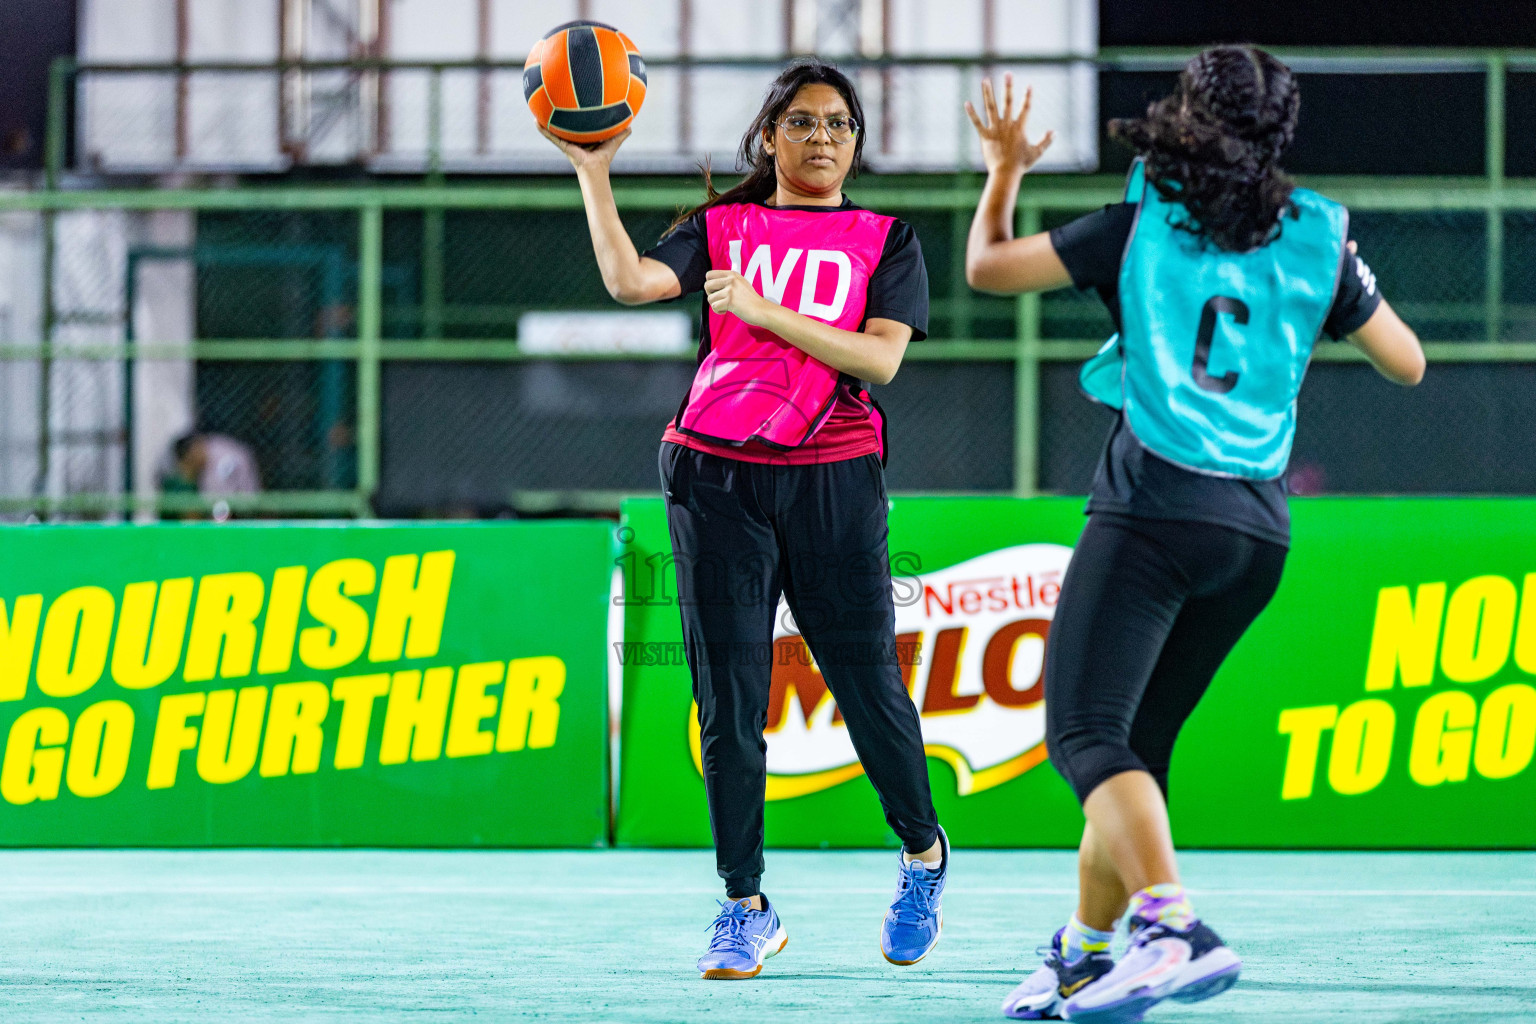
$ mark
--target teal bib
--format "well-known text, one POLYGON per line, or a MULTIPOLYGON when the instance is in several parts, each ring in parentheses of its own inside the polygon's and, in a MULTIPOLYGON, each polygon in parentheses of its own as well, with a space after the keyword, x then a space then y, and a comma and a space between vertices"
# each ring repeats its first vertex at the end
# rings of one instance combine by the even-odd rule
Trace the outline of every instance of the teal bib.
POLYGON ((1080 382, 1090 397, 1120 410, 1138 441, 1168 461, 1205 474, 1268 480, 1284 473, 1294 440, 1297 398, 1307 366, 1335 294, 1349 223, 1345 207, 1300 187, 1291 194, 1296 215, 1285 214, 1278 238, 1248 253, 1228 252, 1203 244, 1197 236, 1177 226, 1189 217, 1183 204, 1165 199, 1146 182, 1142 162, 1137 160, 1128 179, 1126 200, 1139 206, 1119 272, 1121 330, 1083 368, 1080 382))

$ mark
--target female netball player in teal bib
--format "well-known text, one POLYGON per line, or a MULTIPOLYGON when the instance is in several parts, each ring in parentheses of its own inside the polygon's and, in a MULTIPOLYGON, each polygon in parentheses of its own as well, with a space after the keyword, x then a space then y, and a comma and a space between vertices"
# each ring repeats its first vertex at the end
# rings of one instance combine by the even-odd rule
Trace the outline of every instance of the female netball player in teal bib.
POLYGON ((1300 95, 1291 71, 1271 55, 1250 47, 1219 47, 1191 59, 1172 95, 1150 106, 1144 119, 1111 122, 1110 133, 1138 150, 1124 201, 1046 233, 1015 240, 1010 229, 1021 177, 1051 143, 1026 141, 1029 95, 1015 118, 1009 80, 1001 112, 987 83, 984 119, 966 105, 979 132, 989 175, 966 249, 970 285, 999 294, 1092 286, 1108 306, 1119 332, 1083 370, 1083 389, 1120 412, 1092 485, 1088 520, 1066 575, 1044 662, 1050 759, 1077 793, 1087 817, 1079 857, 1080 902, 1077 911, 1051 942, 1044 965, 1012 992, 1002 1007, 1007 1017, 1123 1024, 1165 998, 1195 1002, 1235 984, 1242 963, 1198 917, 1180 884, 1166 807, 1169 764, 1176 736, 1228 653, 1276 592, 1290 539, 1283 477, 1295 432, 1296 400, 1314 344, 1324 334, 1356 344, 1384 376, 1403 385, 1417 384, 1426 364, 1417 338, 1377 294, 1374 277, 1355 252, 1344 207, 1288 181, 1278 164, 1296 129, 1300 95), (1117 964, 1108 953, 1113 930, 1129 910, 1130 948, 1117 964))

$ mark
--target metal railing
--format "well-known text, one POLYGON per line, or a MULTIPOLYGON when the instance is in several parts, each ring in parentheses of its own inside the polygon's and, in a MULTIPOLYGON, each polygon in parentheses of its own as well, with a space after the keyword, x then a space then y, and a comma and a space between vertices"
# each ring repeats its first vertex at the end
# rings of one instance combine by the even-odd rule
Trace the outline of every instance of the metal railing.
MULTIPOLYGON (((355 481, 348 487, 294 488, 229 500, 235 512, 368 516, 374 510, 381 472, 381 372, 392 363, 638 362, 688 359, 692 356, 591 355, 554 357, 524 353, 508 331, 500 337, 453 337, 443 290, 444 215, 454 211, 515 211, 528 217, 580 211, 581 196, 570 183, 449 184, 436 177, 411 185, 307 187, 248 185, 237 188, 70 188, 64 165, 68 76, 87 67, 54 66, 46 187, 34 192, 0 194, 0 211, 36 211, 42 218, 43 343, 0 345, 0 361, 37 362, 42 382, 38 445, 38 485, 31 494, 0 495, 0 511, 30 511, 38 515, 106 515, 205 509, 211 500, 192 495, 139 496, 131 492, 50 494, 43 491, 52 450, 48 379, 55 361, 118 363, 169 359, 211 364, 262 362, 344 364, 354 378, 355 481), (165 341, 154 337, 85 345, 59 342, 56 302, 57 217, 85 211, 191 211, 200 216, 257 211, 346 215, 355 262, 353 337, 165 341), (418 210, 423 220, 419 266, 420 337, 400 337, 386 327, 385 217, 418 210)), ((1505 303, 1505 218, 1536 211, 1536 179, 1505 178, 1505 69, 1536 66, 1536 52, 1421 51, 1410 54, 1358 51, 1291 53, 1280 54, 1308 71, 1348 67, 1484 69, 1487 76, 1486 175, 1471 178, 1415 179, 1310 178, 1302 181, 1359 212, 1480 215, 1484 223, 1480 339, 1436 337, 1434 323, 1468 316, 1470 303, 1393 295, 1400 309, 1423 326, 1427 355, 1436 363, 1536 363, 1536 341, 1505 340, 1508 317, 1536 312, 1505 303)), ((1036 294, 1007 300, 978 295, 965 286, 962 260, 950 258, 944 280, 934 280, 935 309, 949 324, 948 336, 909 348, 909 361, 990 361, 1013 366, 1012 493, 1025 497, 1039 492, 1042 368, 1089 357, 1102 337, 1063 337, 1045 329, 1044 299, 1036 294), (981 336, 972 326, 1002 309, 1012 316, 1011 337, 981 336)), ((930 214, 948 219, 950 252, 962 249, 981 183, 974 172, 896 181, 865 177, 854 190, 862 204, 891 212, 930 214)), ((1031 176, 1021 190, 1017 230, 1031 234, 1054 216, 1091 209, 1119 198, 1119 178, 1031 176)), ((621 181, 614 190, 621 211, 665 215, 699 200, 697 184, 672 181, 621 181)), ((610 488, 522 490, 507 499, 521 509, 612 508, 620 492, 610 488)), ((1099 56, 1099 66, 1141 69, 1174 66, 1188 54, 1165 51, 1119 51, 1099 56)), ((335 68, 378 70, 402 66, 354 61, 283 65, 274 71, 335 68)), ((1063 60, 1035 56, 927 60, 966 66, 1063 60)), ((1348 346, 1320 346, 1315 357, 1322 362, 1358 361, 1361 356, 1348 346)), ((692 61, 652 62, 696 66, 779 63, 692 61)), ((452 68, 482 64, 423 64, 435 77, 452 68)), ((185 74, 215 66, 168 68, 185 74)), ((566 304, 553 294, 544 309, 566 304)), ((850 60, 878 67, 890 62, 850 60)))

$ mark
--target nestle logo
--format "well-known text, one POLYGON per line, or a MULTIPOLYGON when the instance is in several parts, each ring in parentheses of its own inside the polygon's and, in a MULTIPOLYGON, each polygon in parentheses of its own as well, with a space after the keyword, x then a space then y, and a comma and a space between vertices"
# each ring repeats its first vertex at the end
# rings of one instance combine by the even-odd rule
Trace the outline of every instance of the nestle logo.
POLYGON ((986 612, 1003 612, 1011 610, 1033 610, 1043 607, 1055 607, 1060 591, 1059 572, 1049 571, 1041 576, 997 576, 948 582, 940 588, 926 583, 923 588, 924 614, 931 619, 935 614, 935 607, 950 617, 957 613, 971 615, 986 612))

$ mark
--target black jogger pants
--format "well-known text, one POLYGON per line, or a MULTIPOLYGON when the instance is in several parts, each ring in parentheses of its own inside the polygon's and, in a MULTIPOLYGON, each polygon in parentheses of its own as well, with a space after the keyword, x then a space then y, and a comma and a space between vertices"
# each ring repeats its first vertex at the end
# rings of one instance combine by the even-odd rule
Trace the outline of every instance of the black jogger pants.
POLYGON ((842 715, 855 749, 881 801, 887 822, 910 853, 925 850, 938 839, 918 713, 904 685, 895 649, 894 616, 887 545, 887 500, 881 464, 875 455, 816 465, 759 464, 720 457, 666 442, 661 446, 660 467, 676 568, 684 640, 699 711, 703 773, 719 872, 732 899, 758 894, 762 870, 766 770, 764 730, 770 695, 774 619, 781 591, 842 715))

